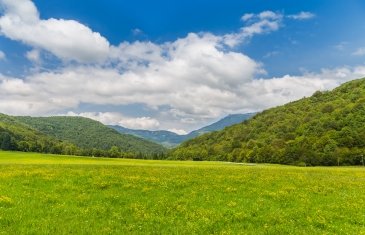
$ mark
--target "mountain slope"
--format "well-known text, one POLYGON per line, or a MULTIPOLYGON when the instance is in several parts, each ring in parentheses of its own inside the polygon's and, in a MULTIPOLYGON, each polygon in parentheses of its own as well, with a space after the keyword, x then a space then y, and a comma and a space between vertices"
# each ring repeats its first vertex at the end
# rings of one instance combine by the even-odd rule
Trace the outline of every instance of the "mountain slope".
POLYGON ((240 123, 250 118, 256 114, 254 113, 248 113, 244 114, 233 114, 229 115, 222 119, 212 124, 192 132, 187 135, 184 141, 187 140, 191 139, 203 134, 215 131, 221 130, 229 126, 240 123))
POLYGON ((159 154, 164 152, 165 150, 162 146, 136 137, 129 135, 124 135, 96 121, 81 117, 62 117, 58 116, 56 117, 14 117, 19 121, 26 124, 43 133, 58 139, 68 141, 84 149, 94 149, 109 150, 114 146, 118 147, 123 152, 128 152, 148 154, 159 154))
POLYGON ((0 149, 5 150, 10 150, 38 152, 48 153, 63 154, 70 154, 74 151, 78 150, 76 146, 70 143, 63 141, 61 141, 46 135, 20 122, 13 117, 4 114, 0 114, 0 149))
POLYGON ((257 162, 310 165, 332 165, 363 164, 363 159, 365 155, 365 78, 346 83, 332 91, 326 92, 316 92, 312 97, 303 99, 278 107, 267 110, 242 123, 227 128, 222 131, 210 133, 196 138, 186 142, 172 152, 172 158, 183 159, 216 160, 246 162, 257 162))
POLYGON ((246 120, 254 115, 252 112, 247 114, 233 114, 226 117, 210 125, 195 131, 193 131, 186 135, 179 135, 173 132, 167 131, 159 131, 137 130, 129 129, 124 127, 115 125, 110 127, 116 130, 121 133, 134 135, 163 145, 167 147, 172 147, 176 146, 185 141, 206 133, 214 131, 221 130, 228 126, 239 123, 246 120))

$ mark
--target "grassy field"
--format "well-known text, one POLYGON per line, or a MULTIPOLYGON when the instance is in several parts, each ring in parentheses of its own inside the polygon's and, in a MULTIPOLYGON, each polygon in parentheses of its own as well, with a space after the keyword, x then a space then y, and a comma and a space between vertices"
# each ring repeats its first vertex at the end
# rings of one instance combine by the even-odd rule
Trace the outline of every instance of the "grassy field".
POLYGON ((269 165, 249 165, 209 162, 148 161, 140 160, 84 158, 20 153, 0 152, 0 234, 335 234, 365 234, 365 168, 305 168, 269 165))

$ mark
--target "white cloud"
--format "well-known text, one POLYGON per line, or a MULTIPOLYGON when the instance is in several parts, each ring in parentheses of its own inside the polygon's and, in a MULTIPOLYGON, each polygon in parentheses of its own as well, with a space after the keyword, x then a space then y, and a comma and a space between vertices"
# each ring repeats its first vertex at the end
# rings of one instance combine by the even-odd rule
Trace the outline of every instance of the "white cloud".
POLYGON ((266 20, 268 19, 277 20, 282 18, 282 15, 277 13, 275 13, 271 11, 264 11, 260 13, 259 12, 258 17, 262 20, 266 20))
POLYGON ((167 59, 162 56, 163 52, 164 54, 165 46, 158 45, 151 42, 143 42, 137 41, 133 43, 125 42, 120 43, 120 45, 116 47, 111 47, 110 55, 110 59, 112 63, 118 62, 117 66, 120 68, 129 70, 134 69, 141 67, 146 66, 150 63, 157 63, 162 62, 167 59))
POLYGON ((364 56, 365 54, 365 47, 360 47, 362 48, 358 48, 354 53, 353 51, 352 55, 359 56, 364 56))
POLYGON ((247 21, 251 19, 256 15, 252 13, 246 13, 248 14, 244 14, 241 18, 242 21, 247 21))
POLYGON ((311 19, 315 17, 316 17, 316 15, 310 12, 305 12, 303 11, 297 14, 291 15, 290 15, 287 17, 295 20, 306 20, 311 19))
POLYGON ((172 128, 173 129, 168 129, 168 131, 173 132, 179 135, 185 135, 189 133, 187 132, 186 131, 182 129, 178 129, 172 128))
POLYGON ((100 122, 106 125, 120 125, 127 128, 136 129, 150 130, 154 130, 158 129, 160 125, 159 121, 150 117, 136 117, 138 118, 127 117, 119 113, 115 112, 85 112, 81 113, 69 112, 65 115, 68 116, 77 116, 84 117, 99 121, 100 122))
POLYGON ((155 130, 159 128, 160 124, 158 120, 148 117, 139 117, 141 118, 136 118, 124 119, 119 122, 119 125, 130 128, 135 129, 142 129, 155 130))
POLYGON ((40 51, 36 49, 34 49, 32 50, 27 52, 26 54, 26 58, 31 61, 37 64, 41 63, 41 58, 40 51))
POLYGON ((63 60, 72 60, 80 62, 100 62, 106 59, 109 52, 109 42, 97 32, 93 32, 90 28, 74 20, 54 19, 54 18, 43 20, 39 18, 39 14, 33 2, 29 0, 0 0, 0 5, 5 9, 4 14, 0 18, 0 33, 13 40, 19 41, 32 46, 46 50, 63 60))
POLYGON ((228 45, 229 47, 233 47, 247 40, 256 35, 268 33, 276 31, 280 28, 283 15, 281 14, 270 11, 265 11, 258 14, 249 13, 242 16, 241 19, 247 24, 241 28, 239 32, 224 35, 222 40, 224 44, 228 45))
POLYGON ((6 54, 2 51, 0 51, 0 60, 5 60, 6 58, 6 54))

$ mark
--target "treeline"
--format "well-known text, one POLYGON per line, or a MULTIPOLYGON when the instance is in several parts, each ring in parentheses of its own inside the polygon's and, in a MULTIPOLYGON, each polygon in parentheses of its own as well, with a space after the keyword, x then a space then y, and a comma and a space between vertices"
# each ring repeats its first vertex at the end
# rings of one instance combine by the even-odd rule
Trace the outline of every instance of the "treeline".
POLYGON ((204 160, 211 160, 241 162, 290 164, 301 165, 364 165, 365 149, 365 79, 360 79, 345 84, 329 92, 316 92, 312 97, 303 99, 278 107, 267 110, 244 122, 214 133, 208 134, 186 142, 172 152, 170 158, 177 159, 204 160))
POLYGON ((69 154, 71 155, 80 149, 73 144, 63 141, 58 140, 47 136, 41 133, 31 129, 19 123, 13 122, 11 123, 2 121, 1 118, 4 116, 0 116, 0 148, 2 150, 18 151, 29 152, 52 153, 57 154, 69 154))
POLYGON ((99 157, 122 158, 145 159, 166 159, 166 153, 155 153, 147 154, 139 152, 124 152, 120 150, 117 146, 114 146, 108 150, 97 149, 95 148, 89 149, 85 149, 79 148, 75 145, 66 142, 43 138, 35 140, 26 139, 24 140, 17 139, 17 137, 10 133, 0 128, 0 150, 10 151, 33 152, 55 154, 65 155, 86 156, 99 157))

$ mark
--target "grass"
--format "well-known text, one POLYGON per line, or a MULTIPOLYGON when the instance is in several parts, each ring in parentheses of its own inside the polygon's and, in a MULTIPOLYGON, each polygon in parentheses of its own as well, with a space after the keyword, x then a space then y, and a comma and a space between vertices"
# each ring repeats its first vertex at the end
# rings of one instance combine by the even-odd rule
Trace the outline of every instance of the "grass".
POLYGON ((271 165, 247 165, 210 162, 188 162, 85 158, 10 152, 0 152, 0 234, 365 234, 365 169, 360 167, 336 168, 305 168, 271 165))

